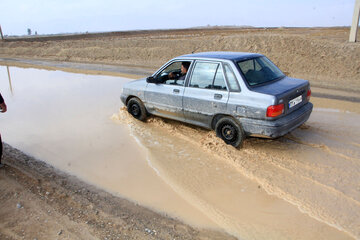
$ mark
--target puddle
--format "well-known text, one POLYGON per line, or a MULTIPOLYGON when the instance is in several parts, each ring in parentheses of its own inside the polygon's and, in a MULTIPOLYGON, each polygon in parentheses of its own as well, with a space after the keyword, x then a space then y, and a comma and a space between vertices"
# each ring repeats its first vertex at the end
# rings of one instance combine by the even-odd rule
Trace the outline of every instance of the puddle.
POLYGON ((31 69, 10 68, 11 81, 9 82, 6 67, 0 67, 0 89, 8 105, 8 112, 0 117, 0 129, 4 141, 25 152, 96 185, 156 210, 175 216, 193 225, 224 230, 242 239, 346 239, 359 236, 360 206, 360 178, 358 173, 360 169, 359 114, 323 110, 315 111, 306 125, 282 138, 271 140, 252 138, 246 140, 241 151, 226 145, 211 132, 176 122, 151 117, 146 124, 133 119, 123 110, 117 111, 121 106, 119 98, 121 86, 130 79, 115 77, 97 76, 31 69), (355 130, 342 130, 341 126, 354 126, 355 130))
POLYGON ((115 124, 109 117, 120 108, 120 93, 122 85, 131 79, 106 76, 99 76, 33 69, 25 69, 10 67, 11 90, 8 79, 7 68, 0 66, 0 90, 8 106, 8 111, 0 116, 0 130, 3 141, 19 149, 60 169, 111 192, 154 209, 177 217, 197 226, 217 228, 216 224, 186 201, 159 177, 148 164, 146 149, 141 148, 134 138, 129 135, 128 127, 115 124))

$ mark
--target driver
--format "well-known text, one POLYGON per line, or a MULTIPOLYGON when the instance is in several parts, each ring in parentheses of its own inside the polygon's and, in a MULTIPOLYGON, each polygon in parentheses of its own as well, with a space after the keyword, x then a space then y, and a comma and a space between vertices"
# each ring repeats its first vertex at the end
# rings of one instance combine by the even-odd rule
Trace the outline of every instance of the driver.
POLYGON ((181 67, 181 71, 180 75, 179 75, 174 72, 170 72, 168 76, 170 80, 171 79, 180 80, 185 80, 186 75, 188 70, 191 63, 189 62, 182 62, 181 67))

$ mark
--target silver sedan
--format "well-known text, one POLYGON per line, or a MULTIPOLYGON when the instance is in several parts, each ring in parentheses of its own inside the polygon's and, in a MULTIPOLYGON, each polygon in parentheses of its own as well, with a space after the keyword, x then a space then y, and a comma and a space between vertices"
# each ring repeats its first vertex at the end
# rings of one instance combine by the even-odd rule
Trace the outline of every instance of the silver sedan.
POLYGON ((228 144, 239 147, 247 136, 253 136, 274 138, 285 135, 307 121, 312 111, 313 105, 309 101, 311 93, 309 81, 287 77, 279 68, 263 55, 252 53, 226 52, 205 52, 179 56, 166 63, 150 77, 130 82, 124 85, 121 97, 122 102, 126 105, 130 114, 140 120, 144 120, 150 114, 185 122, 206 128, 215 130, 217 135, 228 144))

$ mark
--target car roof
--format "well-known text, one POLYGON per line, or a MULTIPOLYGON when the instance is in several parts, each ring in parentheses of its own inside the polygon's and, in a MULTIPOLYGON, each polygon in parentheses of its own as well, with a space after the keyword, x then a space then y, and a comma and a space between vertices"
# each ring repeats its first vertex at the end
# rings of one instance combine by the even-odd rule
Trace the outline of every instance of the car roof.
POLYGON ((183 57, 190 58, 203 58, 220 59, 224 59, 228 60, 237 61, 243 60, 251 58, 264 56, 264 55, 256 53, 238 52, 201 52, 197 53, 183 55, 176 58, 185 58, 183 57))

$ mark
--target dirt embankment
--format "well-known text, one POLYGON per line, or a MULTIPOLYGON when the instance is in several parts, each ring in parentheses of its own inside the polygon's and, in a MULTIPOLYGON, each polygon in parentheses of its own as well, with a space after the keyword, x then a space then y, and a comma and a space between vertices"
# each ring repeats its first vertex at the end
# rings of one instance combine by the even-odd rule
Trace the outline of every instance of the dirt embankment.
POLYGON ((356 91, 360 91, 360 43, 348 43, 349 28, 297 28, 295 29, 197 29, 158 31, 147 31, 125 32, 106 34, 96 34, 88 36, 78 37, 71 36, 63 37, 33 38, 13 41, 11 40, 0 42, 0 57, 12 57, 45 59, 65 61, 100 63, 149 67, 155 69, 168 60, 176 56, 193 52, 212 51, 231 51, 254 52, 265 54, 271 59, 285 72, 290 76, 295 77, 309 79, 312 85, 322 87, 356 91))

